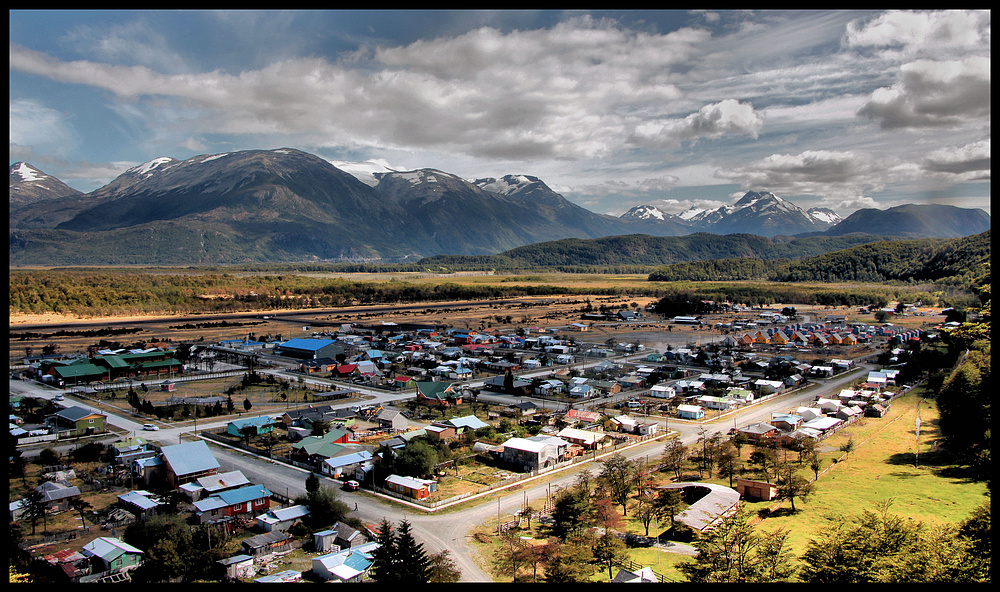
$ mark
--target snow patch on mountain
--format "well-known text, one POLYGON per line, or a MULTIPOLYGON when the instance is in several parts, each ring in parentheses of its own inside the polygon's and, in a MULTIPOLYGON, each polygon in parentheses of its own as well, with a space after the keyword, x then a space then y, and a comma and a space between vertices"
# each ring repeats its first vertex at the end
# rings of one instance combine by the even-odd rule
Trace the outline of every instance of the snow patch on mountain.
POLYGON ((537 179, 524 175, 515 175, 506 175, 500 179, 492 178, 486 178, 471 180, 470 182, 478 186, 483 190, 503 195, 511 195, 539 181, 537 179))
POLYGON ((162 167, 163 169, 167 168, 171 164, 177 162, 176 159, 169 157, 158 157, 148 162, 133 168, 127 170, 126 173, 131 173, 137 175, 150 175, 154 170, 162 167))
POLYGON ((397 170, 389 166, 387 162, 383 160, 372 160, 359 162, 330 160, 329 163, 337 168, 353 176, 365 184, 374 187, 379 183, 378 174, 393 173, 399 172, 397 170))
POLYGON ((11 173, 20 176, 20 181, 25 182, 40 181, 48 177, 48 176, 24 162, 15 163, 15 168, 11 169, 11 173))

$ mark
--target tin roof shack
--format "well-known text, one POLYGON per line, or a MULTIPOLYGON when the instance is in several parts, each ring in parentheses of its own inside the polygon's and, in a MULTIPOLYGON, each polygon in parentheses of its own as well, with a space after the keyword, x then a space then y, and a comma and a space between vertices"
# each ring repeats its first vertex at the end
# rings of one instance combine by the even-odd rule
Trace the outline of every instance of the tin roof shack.
POLYGON ((276 553, 290 549, 294 540, 290 534, 280 531, 272 531, 243 540, 241 544, 242 548, 244 554, 252 556, 256 561, 276 553))
POLYGON ((232 581, 250 578, 254 573, 254 564, 253 557, 245 554, 240 554, 219 560, 215 563, 219 565, 218 571, 221 571, 220 579, 224 581, 232 581))

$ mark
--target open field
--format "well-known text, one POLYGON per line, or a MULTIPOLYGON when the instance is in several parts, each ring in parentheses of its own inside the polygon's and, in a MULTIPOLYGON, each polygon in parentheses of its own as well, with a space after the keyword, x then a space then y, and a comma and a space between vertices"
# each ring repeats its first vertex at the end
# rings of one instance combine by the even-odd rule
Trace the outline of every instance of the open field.
MULTIPOLYGON (((133 344, 169 344, 184 341, 236 339, 252 335, 288 338, 306 335, 303 326, 311 330, 336 329, 343 323, 375 324, 380 322, 413 323, 476 330, 511 330, 530 327, 557 327, 580 321, 585 306, 616 311, 624 308, 641 310, 658 299, 650 291, 673 289, 691 289, 687 282, 669 284, 647 281, 643 275, 578 274, 543 272, 515 275, 491 274, 330 274, 316 273, 293 274, 319 280, 327 277, 354 281, 400 283, 434 286, 446 284, 525 287, 546 285, 573 290, 572 294, 544 296, 520 296, 494 301, 431 301, 406 305, 387 304, 332 308, 303 308, 272 310, 243 310, 226 313, 161 314, 108 316, 63 314, 28 314, 15 310, 9 311, 9 354, 11 361, 23 357, 29 349, 37 355, 48 345, 60 353, 86 352, 86 348, 103 340, 129 346, 133 344)), ((594 323, 594 331, 580 334, 580 340, 596 342, 623 335, 656 350, 690 341, 704 342, 722 338, 721 331, 675 326, 669 336, 662 325, 647 331, 640 325, 594 323)), ((795 306, 799 312, 816 318, 827 313, 848 314, 850 320, 874 323, 874 315, 856 315, 855 309, 774 302, 769 307, 795 306)), ((939 323, 943 316, 894 317, 893 322, 908 327, 939 323)), ((867 288, 859 285, 803 284, 798 289, 847 292, 867 288)), ((183 275, 184 271, 159 270, 167 274, 183 275)), ((713 282, 699 282, 700 289, 713 286, 713 282)), ((731 320, 737 315, 722 315, 720 320, 731 320)))

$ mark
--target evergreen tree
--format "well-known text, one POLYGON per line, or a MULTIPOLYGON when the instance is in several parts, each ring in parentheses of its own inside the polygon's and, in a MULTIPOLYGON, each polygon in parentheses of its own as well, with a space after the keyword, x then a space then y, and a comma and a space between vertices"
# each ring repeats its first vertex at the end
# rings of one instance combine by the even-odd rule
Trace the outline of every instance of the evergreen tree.
POLYGON ((402 581, 409 583, 429 583, 431 574, 431 562, 424 549, 422 543, 418 543, 412 535, 411 526, 407 520, 402 519, 397 530, 395 543, 396 551, 396 560, 402 581))
POLYGON ((372 553, 373 562, 370 571, 373 580, 378 583, 402 583, 396 562, 396 534, 388 520, 383 518, 380 524, 376 540, 379 546, 372 553))

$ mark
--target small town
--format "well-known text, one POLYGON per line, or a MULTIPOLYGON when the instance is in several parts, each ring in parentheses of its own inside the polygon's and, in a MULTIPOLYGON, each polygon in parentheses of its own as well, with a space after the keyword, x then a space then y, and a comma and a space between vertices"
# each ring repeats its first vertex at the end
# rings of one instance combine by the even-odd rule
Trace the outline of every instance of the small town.
MULTIPOLYGON (((141 349, 99 349, 30 355, 11 368, 11 434, 18 451, 11 477, 11 519, 27 552, 54 582, 128 582, 150 553, 121 536, 168 518, 209 541, 201 566, 188 566, 156 579, 211 581, 370 581, 384 523, 354 517, 349 504, 357 495, 435 513, 494 494, 531 480, 587 465, 595 472, 635 446, 682 447, 680 436, 702 430, 696 443, 761 450, 760 469, 715 467, 729 486, 703 482, 703 458, 686 468, 668 455, 639 471, 650 491, 682 490, 683 506, 646 512, 645 533, 621 533, 628 542, 649 541, 650 518, 668 520, 675 540, 714 528, 745 500, 780 500, 776 450, 803 459, 847 426, 884 417, 919 377, 904 362, 918 344, 938 341, 948 313, 901 305, 880 311, 858 310, 873 322, 852 321, 849 314, 802 315, 795 310, 728 307, 711 316, 666 318, 635 308, 580 315, 579 321, 559 326, 474 331, 392 323, 348 324, 320 332, 303 325, 301 338, 261 340, 255 336, 141 349), (239 450, 262 463, 291 468, 304 495, 291 495, 287 477, 253 478, 219 460, 220 452, 239 450), (758 408, 770 401, 788 401, 759 421, 736 419, 738 411, 758 408), (309 569, 278 569, 292 552, 312 560, 309 569), (643 344, 650 337, 673 338, 678 345, 655 350, 643 344), (844 387, 816 396, 817 386, 850 376, 844 387), (920 323, 878 323, 899 313, 920 323), (598 343, 590 336, 614 331, 616 335, 598 343), (27 489, 29 466, 37 485, 27 489)), ((547 496, 536 511, 528 504, 491 528, 501 535, 532 519, 551 522, 555 496, 547 496)), ((616 581, 672 580, 621 558, 609 578, 616 581)))

